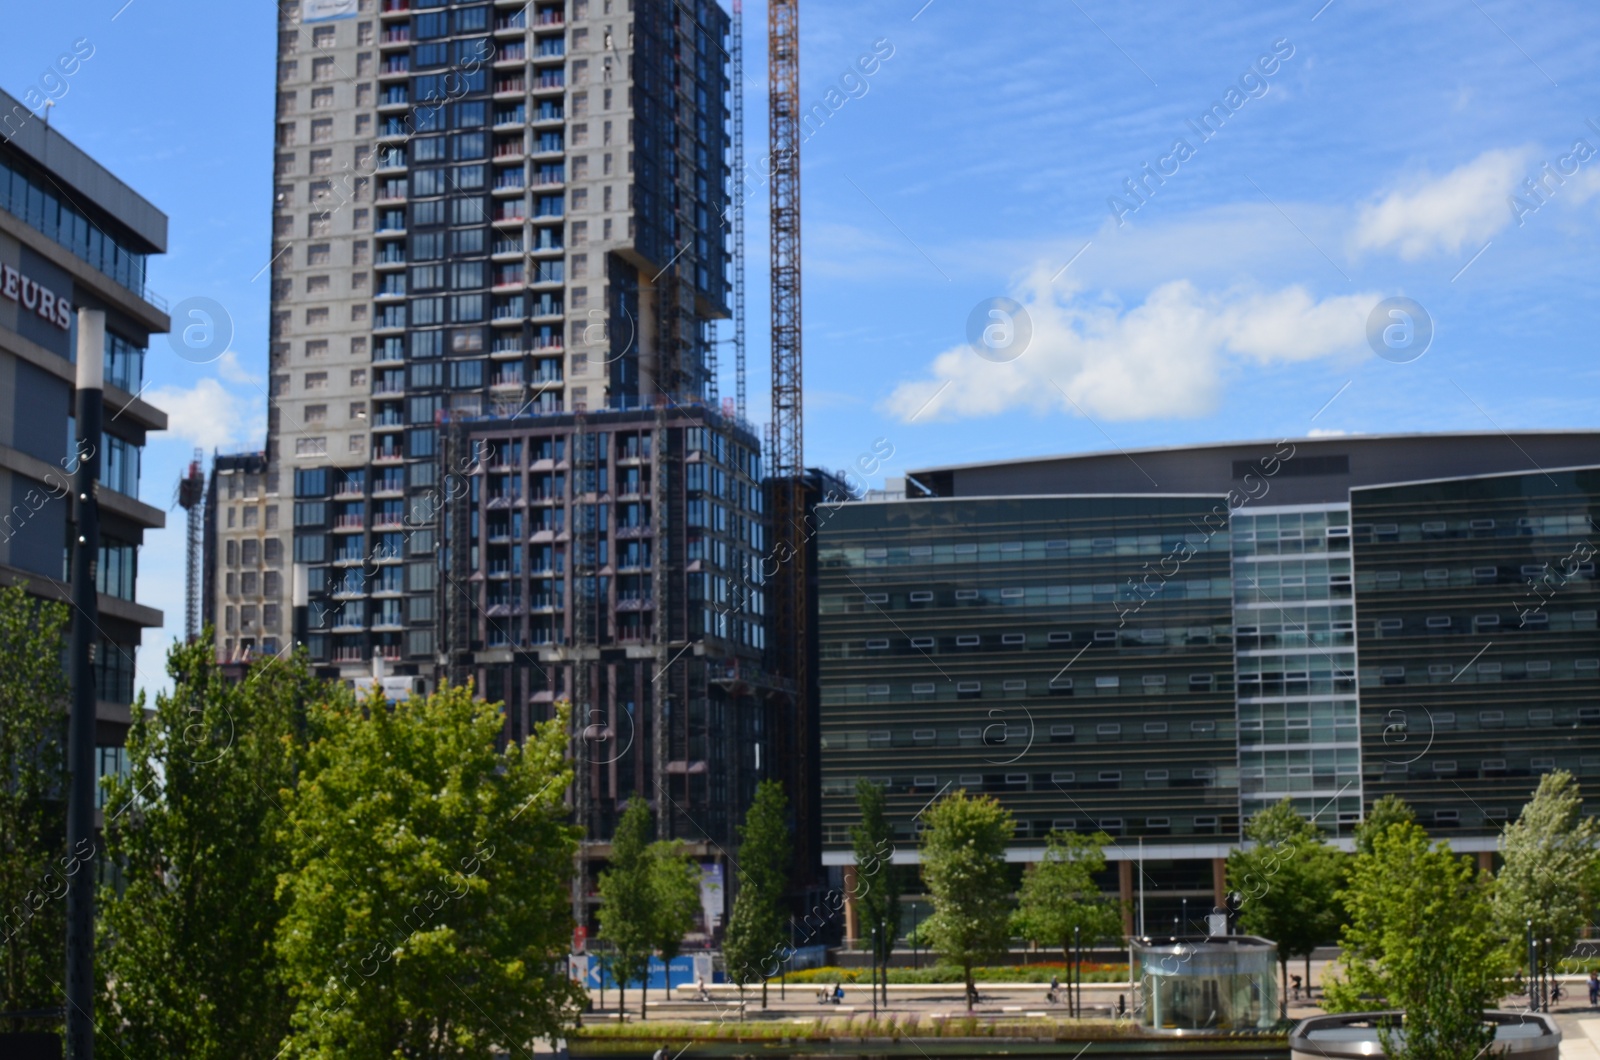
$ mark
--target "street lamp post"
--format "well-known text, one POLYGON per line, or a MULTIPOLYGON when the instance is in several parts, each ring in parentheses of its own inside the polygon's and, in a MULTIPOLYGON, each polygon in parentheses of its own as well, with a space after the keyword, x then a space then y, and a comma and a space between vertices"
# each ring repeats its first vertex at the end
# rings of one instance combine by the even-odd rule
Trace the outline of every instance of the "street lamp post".
POLYGON ((872 998, 873 1018, 876 1019, 878 1014, 877 967, 879 930, 876 925, 872 929, 872 951, 871 956, 870 987, 872 998))
MULTIPOLYGON (((76 463, 73 488, 75 504, 75 539, 72 554, 72 601, 75 611, 71 635, 73 697, 69 708, 67 849, 94 849, 96 695, 94 665, 98 625, 96 573, 100 540, 97 488, 102 440, 105 311, 80 307, 78 314, 76 382, 76 463)), ((94 1008, 94 886, 97 875, 91 868, 70 875, 67 894, 66 981, 66 1054, 69 1060, 93 1060, 94 1008)))

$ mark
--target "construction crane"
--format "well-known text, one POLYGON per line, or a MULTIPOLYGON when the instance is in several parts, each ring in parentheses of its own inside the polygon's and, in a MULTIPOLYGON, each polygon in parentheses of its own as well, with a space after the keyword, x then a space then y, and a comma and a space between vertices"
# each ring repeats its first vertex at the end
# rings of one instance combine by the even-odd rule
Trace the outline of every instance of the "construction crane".
POLYGON ((205 478, 203 470, 204 451, 197 448, 186 474, 180 479, 177 489, 177 503, 187 512, 185 641, 193 642, 200 634, 203 608, 204 512, 205 478))
POLYGON ((809 608, 806 517, 807 495, 803 446, 801 316, 800 131, 798 0, 768 0, 769 85, 771 351, 770 501, 773 541, 771 554, 783 558, 770 581, 776 667, 793 684, 788 706, 777 722, 774 760, 789 772, 790 796, 795 809, 796 863, 805 873, 818 860, 813 845, 813 726, 808 628, 809 608))
POLYGON ((733 254, 733 311, 736 383, 735 410, 740 421, 746 418, 746 338, 744 213, 745 197, 743 13, 741 0, 733 0, 730 56, 734 89, 732 93, 732 168, 738 179, 737 190, 732 189, 731 215, 733 254))

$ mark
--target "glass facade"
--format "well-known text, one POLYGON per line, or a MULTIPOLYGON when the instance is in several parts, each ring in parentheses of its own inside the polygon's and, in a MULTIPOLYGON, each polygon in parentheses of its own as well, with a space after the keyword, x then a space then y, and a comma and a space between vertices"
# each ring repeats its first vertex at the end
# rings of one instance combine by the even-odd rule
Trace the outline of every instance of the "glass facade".
POLYGON ((1125 837, 1140 839, 1151 858, 1219 858, 1253 814, 1284 799, 1347 846, 1367 806, 1388 793, 1405 798, 1423 824, 1466 850, 1491 851, 1504 822, 1515 818, 1544 772, 1572 771, 1600 811, 1600 600, 1595 578, 1600 527, 1600 468, 1440 477, 1408 485, 1332 486, 1327 501, 1276 505, 1148 495, 939 498, 850 505, 819 518, 821 674, 825 858, 846 862, 858 775, 886 784, 900 836, 913 837, 916 813, 939 793, 959 788, 997 795, 1018 818, 1017 858, 1053 827, 1110 833, 1112 861, 1132 859, 1125 837))
POLYGON ((1600 811, 1600 638, 1594 543, 1600 538, 1600 469, 1583 469, 1451 480, 1352 491, 1351 526, 1356 588, 1364 782, 1367 800, 1396 793, 1416 808, 1420 821, 1436 831, 1491 834, 1516 815, 1541 774, 1560 767, 1576 775, 1586 791, 1584 813, 1600 811))
POLYGON ((997 795, 1017 816, 1019 843, 1057 829, 1216 842, 1237 836, 1239 807, 1234 702, 1233 592, 1227 531, 1215 529, 1214 501, 1203 498, 1015 498, 854 504, 818 510, 823 843, 845 847, 854 817, 856 776, 865 775, 887 786, 892 823, 902 839, 914 836, 916 814, 935 796, 953 789, 997 795))
POLYGON ((140 297, 150 297, 145 288, 147 253, 132 248, 131 241, 109 234, 119 227, 104 217, 91 219, 83 210, 58 196, 55 183, 26 161, 11 156, 0 156, 0 207, 15 216, 140 297))
POLYGON ((1299 812, 1332 834, 1348 834, 1361 817, 1360 737, 1348 505, 1271 508, 1243 507, 1230 513, 1234 587, 1241 811, 1245 818, 1288 797, 1299 812))

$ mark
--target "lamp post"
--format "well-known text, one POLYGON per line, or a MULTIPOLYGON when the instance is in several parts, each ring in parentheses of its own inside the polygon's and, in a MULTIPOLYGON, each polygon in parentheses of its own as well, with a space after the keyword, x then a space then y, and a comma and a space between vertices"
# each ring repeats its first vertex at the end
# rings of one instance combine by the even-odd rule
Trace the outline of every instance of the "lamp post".
POLYGON ((1552 1012, 1555 989, 1557 984, 1556 975, 1556 958, 1553 948, 1553 939, 1546 937, 1543 955, 1544 959, 1545 979, 1544 990, 1546 1002, 1545 1012, 1552 1012))
POLYGON ((878 1014, 877 967, 879 928, 875 925, 872 929, 871 938, 872 938, 871 969, 869 974, 872 999, 873 1018, 876 1019, 878 1014))
MULTIPOLYGON (((67 848, 72 851, 94 848, 96 695, 94 661, 98 625, 96 573, 100 540, 97 488, 102 440, 105 315, 102 310, 78 308, 76 383, 76 464, 74 476, 75 537, 72 555, 72 601, 75 611, 71 635, 73 694, 69 711, 67 848)), ((94 984, 93 957, 95 872, 91 865, 69 877, 67 897, 66 978, 66 1054, 69 1060, 92 1060, 94 984)))

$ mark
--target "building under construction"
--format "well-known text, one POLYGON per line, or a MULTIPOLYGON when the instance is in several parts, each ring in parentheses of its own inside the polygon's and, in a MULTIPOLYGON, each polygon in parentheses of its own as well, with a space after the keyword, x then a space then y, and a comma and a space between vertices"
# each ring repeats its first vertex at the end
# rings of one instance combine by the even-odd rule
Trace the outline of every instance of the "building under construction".
POLYGON ((761 564, 765 536, 759 444, 749 425, 703 404, 679 403, 649 411, 610 410, 506 419, 482 418, 450 424, 439 471, 447 496, 460 495, 441 509, 440 546, 446 560, 435 595, 447 652, 444 675, 454 682, 474 681, 486 698, 507 703, 508 737, 520 740, 562 700, 573 703, 574 810, 588 837, 574 897, 581 924, 592 916, 596 862, 604 860, 621 807, 638 797, 657 805, 659 834, 684 841, 708 863, 722 861, 758 779, 772 769, 774 747, 767 717, 773 696, 787 690, 763 672, 765 617, 761 564))
POLYGON ((806 650, 811 619, 806 508, 814 502, 800 448, 798 43, 795 0, 774 0, 768 26, 776 87, 769 128, 772 177, 744 161, 742 9, 706 0, 558 0, 381 5, 348 18, 286 6, 280 20, 273 217, 270 411, 267 446, 258 463, 218 469, 212 490, 208 603, 224 657, 281 648, 289 636, 284 596, 291 581, 305 590, 304 642, 313 663, 365 681, 377 656, 395 678, 474 680, 482 696, 506 702, 506 738, 520 739, 563 698, 574 703, 575 809, 588 837, 573 901, 581 920, 620 805, 638 795, 657 808, 660 833, 721 859, 760 777, 783 778, 795 811, 798 881, 815 880, 815 715, 806 650), (743 211, 773 195, 774 407, 770 442, 745 422, 743 211), (719 345, 732 344, 734 400, 719 394, 719 345), (782 603, 777 622, 767 604, 769 583, 782 603))

